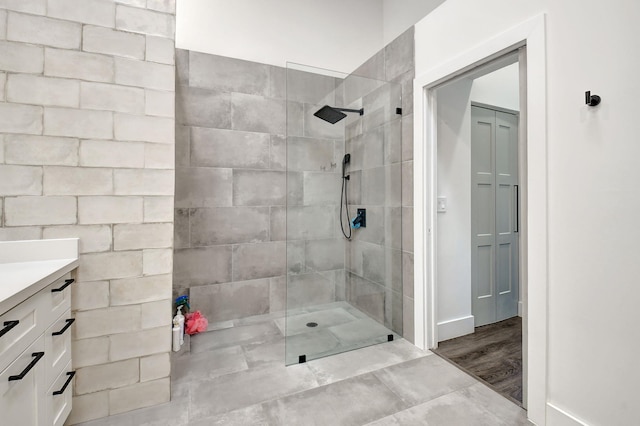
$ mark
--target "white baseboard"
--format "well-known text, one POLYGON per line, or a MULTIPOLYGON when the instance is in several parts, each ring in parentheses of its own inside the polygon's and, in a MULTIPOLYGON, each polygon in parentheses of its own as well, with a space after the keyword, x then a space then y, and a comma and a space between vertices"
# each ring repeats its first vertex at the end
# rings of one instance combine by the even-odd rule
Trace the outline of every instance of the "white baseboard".
POLYGON ((523 315, 523 302, 519 300, 517 310, 517 315, 520 317, 524 316, 523 315))
POLYGON ((557 407, 550 403, 547 403, 547 413, 546 424, 549 426, 588 426, 588 425, 567 412, 557 407))
POLYGON ((473 333, 474 331, 474 315, 441 322, 438 323, 438 341, 442 341, 454 338, 473 333))

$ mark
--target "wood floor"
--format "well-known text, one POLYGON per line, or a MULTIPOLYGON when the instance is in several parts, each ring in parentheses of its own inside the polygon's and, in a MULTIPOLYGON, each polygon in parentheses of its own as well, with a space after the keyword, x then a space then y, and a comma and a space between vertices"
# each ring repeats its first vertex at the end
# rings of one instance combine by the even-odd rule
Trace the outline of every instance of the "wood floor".
POLYGON ((498 392, 521 405, 522 401, 522 322, 519 316, 500 322, 476 328, 475 333, 439 343, 439 347, 434 352, 457 366, 473 376, 487 383, 498 392))

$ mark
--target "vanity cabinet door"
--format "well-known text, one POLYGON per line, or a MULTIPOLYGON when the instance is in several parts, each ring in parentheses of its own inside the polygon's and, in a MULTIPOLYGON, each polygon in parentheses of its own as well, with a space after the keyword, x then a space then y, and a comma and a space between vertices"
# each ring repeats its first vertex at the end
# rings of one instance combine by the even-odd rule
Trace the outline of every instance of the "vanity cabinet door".
POLYGON ((55 380, 66 366, 71 360, 71 326, 75 320, 71 316, 70 310, 67 310, 62 316, 47 329, 44 335, 45 339, 46 365, 46 383, 49 385, 55 380))
POLYGON ((0 374, 0 403, 1 423, 8 425, 33 426, 45 424, 46 418, 46 413, 44 401, 45 389, 44 337, 42 335, 4 370, 0 374))
POLYGON ((62 426, 70 413, 72 404, 72 382, 75 374, 71 369, 71 361, 69 361, 58 376, 54 381, 48 390, 45 396, 46 402, 46 414, 47 422, 42 426, 62 426))
POLYGON ((49 325, 48 318, 50 315, 45 307, 46 299, 39 293, 28 299, 0 316, 0 371, 2 371, 34 341, 45 329, 49 325))
POLYGON ((70 274, 66 274, 45 288, 42 293, 46 300, 47 324, 50 324, 57 320, 61 315, 71 308, 71 296, 72 286, 75 281, 70 274))

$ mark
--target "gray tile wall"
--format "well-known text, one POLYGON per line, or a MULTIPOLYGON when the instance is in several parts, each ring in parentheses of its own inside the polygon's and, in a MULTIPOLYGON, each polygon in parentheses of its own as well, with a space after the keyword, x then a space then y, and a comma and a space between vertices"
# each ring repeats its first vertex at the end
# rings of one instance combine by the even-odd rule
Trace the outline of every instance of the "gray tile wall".
POLYGON ((284 209, 287 196, 285 134, 285 74, 283 69, 267 65, 185 50, 176 50, 176 159, 174 295, 190 294, 192 308, 200 310, 211 323, 284 310, 284 279, 286 264, 284 209))
POLYGON ((174 0, 23 0, 0 2, 0 219, 0 240, 79 237, 81 254, 72 296, 72 307, 76 320, 73 330, 73 368, 77 371, 70 424, 168 401, 173 237, 174 135, 174 0))
POLYGON ((286 81, 288 105, 287 112, 288 136, 287 140, 288 200, 286 216, 287 226, 288 285, 287 308, 299 308, 344 300, 345 291, 344 286, 345 241, 340 230, 339 214, 341 182, 341 164, 344 153, 344 120, 332 125, 312 115, 324 105, 343 106, 337 95, 342 80, 334 77, 291 69, 286 69, 286 81))
POLYGON ((414 341, 413 322, 413 139, 413 80, 415 76, 414 51, 414 31, 412 27, 354 71, 344 82, 343 92, 346 103, 353 102, 354 106, 364 105, 366 120, 355 120, 347 124, 346 150, 352 154, 351 177, 349 196, 351 216, 355 216, 356 208, 367 208, 367 229, 356 230, 347 250, 347 300, 402 335, 410 341, 414 341), (402 116, 394 116, 396 106, 402 106, 402 116), (383 86, 375 80, 393 82, 391 86, 383 86), (397 101, 402 96, 401 105, 397 101))

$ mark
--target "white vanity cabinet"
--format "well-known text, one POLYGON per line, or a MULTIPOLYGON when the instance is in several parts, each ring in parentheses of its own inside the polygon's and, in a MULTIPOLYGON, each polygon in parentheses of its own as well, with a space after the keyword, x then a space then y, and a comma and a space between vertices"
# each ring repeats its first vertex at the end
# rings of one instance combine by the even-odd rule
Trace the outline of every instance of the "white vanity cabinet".
POLYGON ((73 372, 71 368, 71 328, 74 320, 71 316, 71 290, 74 280, 69 272, 77 266, 77 239, 67 240, 48 240, 14 243, 34 243, 37 249, 48 248, 52 250, 67 247, 69 252, 63 250, 64 259, 55 259, 53 254, 44 255, 45 260, 28 259, 22 262, 7 253, 6 243, 0 243, 0 424, 28 426, 62 426, 71 411, 73 372))

